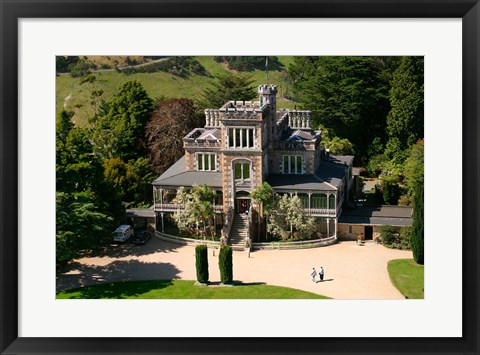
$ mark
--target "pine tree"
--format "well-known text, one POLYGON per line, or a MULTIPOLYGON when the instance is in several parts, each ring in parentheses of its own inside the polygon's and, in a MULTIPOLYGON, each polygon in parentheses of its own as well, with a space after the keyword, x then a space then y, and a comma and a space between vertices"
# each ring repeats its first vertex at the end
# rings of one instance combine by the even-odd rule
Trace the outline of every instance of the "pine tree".
POLYGON ((71 120, 73 113, 63 110, 57 115, 56 124, 56 143, 57 153, 65 148, 66 143, 68 135, 74 126, 71 120))
POLYGON ((424 112, 424 62, 423 57, 403 57, 400 65, 394 74, 390 94, 391 109, 387 117, 387 131, 390 139, 397 139, 401 144, 400 149, 403 150, 409 148, 424 136, 423 130, 424 112))
POLYGON ((199 104, 205 108, 219 108, 227 102, 231 100, 236 100, 240 101, 251 100, 256 97, 256 93, 255 86, 252 85, 254 82, 251 76, 248 75, 236 74, 229 72, 224 73, 226 74, 222 74, 217 77, 218 81, 213 84, 212 87, 205 89, 201 96, 199 104))
POLYGON ((413 221, 411 239, 411 246, 414 260, 419 264, 424 264, 424 188, 423 183, 419 183, 416 187, 414 197, 414 202, 413 221))
POLYGON ((94 131, 93 138, 95 146, 95 152, 103 159, 114 157, 118 157, 126 161, 140 157, 139 150, 140 141, 143 134, 144 126, 150 116, 152 109, 152 101, 139 81, 130 81, 123 84, 119 90, 108 104, 109 111, 106 115, 99 118, 94 131))
POLYGON ((382 142, 387 140, 385 129, 386 117, 390 109, 390 103, 388 98, 390 87, 390 78, 397 65, 398 58, 390 57, 340 57, 296 57, 293 63, 289 67, 289 72, 293 85, 293 90, 295 101, 299 102, 301 107, 312 111, 312 125, 316 128, 320 125, 331 129, 331 138, 337 136, 352 143, 356 158, 365 163, 368 156, 368 147, 377 136, 382 142))

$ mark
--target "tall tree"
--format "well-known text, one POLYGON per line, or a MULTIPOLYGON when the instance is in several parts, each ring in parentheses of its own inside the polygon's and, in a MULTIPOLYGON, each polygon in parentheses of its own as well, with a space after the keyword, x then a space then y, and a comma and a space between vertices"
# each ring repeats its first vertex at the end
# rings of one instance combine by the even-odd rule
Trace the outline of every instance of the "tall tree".
POLYGON ((229 101, 232 100, 242 101, 247 100, 251 100, 256 97, 257 94, 255 86, 251 85, 255 82, 250 75, 241 74, 237 74, 230 72, 226 72, 216 77, 217 81, 213 83, 211 87, 205 89, 201 96, 199 103, 203 108, 219 108, 229 101))
POLYGON ((258 222, 258 240, 260 240, 260 232, 266 232, 265 228, 260 229, 264 224, 264 215, 268 215, 272 207, 273 203, 273 199, 274 193, 272 187, 266 182, 264 182, 256 188, 250 193, 250 197, 259 205, 258 222))
POLYGON ((89 117, 89 121, 95 126, 98 112, 98 109, 101 102, 101 98, 104 92, 103 90, 98 87, 97 82, 98 84, 97 76, 93 74, 90 74, 80 80, 79 85, 84 86, 89 94, 90 104, 93 110, 93 115, 89 117))
POLYGON ((107 232, 111 229, 113 218, 105 213, 105 208, 100 207, 94 192, 90 190, 70 193, 57 192, 56 197, 56 256, 57 262, 63 263, 79 255, 81 250, 94 248, 101 245, 107 240, 110 240, 110 234, 107 232))
POLYGON ((411 239, 410 243, 411 245, 414 260, 419 264, 424 264, 424 188, 423 183, 417 183, 414 196, 414 204, 413 219, 411 239))
POLYGON ((301 200, 297 195, 290 197, 286 194, 279 199, 275 200, 274 205, 271 211, 267 227, 269 232, 281 236, 282 239, 287 239, 292 237, 295 235, 302 239, 310 237, 315 230, 315 221, 313 217, 307 217, 304 212, 301 200))
POLYGON ((63 110, 58 113, 56 121, 56 148, 57 152, 64 151, 67 140, 68 135, 73 128, 74 127, 73 123, 71 119, 73 115, 73 113, 63 110))
POLYGON ((200 117, 196 112, 196 108, 192 100, 188 99, 162 100, 145 125, 144 134, 142 143, 147 152, 149 160, 154 167, 157 173, 162 173, 180 158, 184 155, 183 138, 194 128, 200 126, 202 122, 200 117))
POLYGON ((213 237, 215 232, 212 226, 213 210, 213 201, 217 194, 207 185, 202 186, 193 186, 191 191, 187 192, 184 187, 180 187, 177 192, 174 202, 182 206, 173 214, 173 218, 180 230, 182 230, 205 237, 209 236, 213 237))
POLYGON ((118 157, 126 161, 140 157, 140 144, 144 126, 150 116, 152 109, 152 101, 139 81, 128 81, 122 85, 120 89, 114 96, 108 105, 108 113, 98 119, 94 132, 93 138, 95 145, 95 152, 103 159, 114 157, 118 157))
MULTIPOLYGON (((90 188, 94 191, 98 191, 103 179, 103 170, 102 165, 98 158, 93 153, 93 147, 90 141, 88 131, 80 128, 72 128, 68 134, 62 150, 57 144, 56 179, 57 187, 57 191, 71 192, 74 191, 85 191, 90 188)), ((57 130, 57 135, 60 133, 57 130)))
POLYGON ((415 187, 419 184, 424 184, 424 140, 422 139, 412 146, 410 153, 404 164, 404 171, 405 183, 407 187, 409 196, 414 196, 415 191, 415 187))
POLYGON ((140 158, 134 161, 125 162, 119 158, 111 158, 104 161, 104 175, 106 183, 110 184, 123 202, 131 204, 135 206, 149 205, 151 201, 151 183, 156 175, 153 171, 153 168, 146 158, 140 158))
POLYGON ((423 138, 424 118, 424 62, 423 57, 402 57, 400 65, 394 74, 390 94, 391 109, 387 118, 387 128, 389 139, 397 139, 401 151, 409 148, 419 140, 423 138))
POLYGON ((297 57, 288 69, 293 82, 294 99, 304 108, 312 111, 312 120, 314 125, 322 125, 333 130, 333 136, 348 139, 352 144, 356 154, 356 158, 365 163, 369 157, 368 146, 378 137, 383 143, 387 139, 385 128, 386 117, 390 109, 389 94, 391 76, 397 64, 397 60, 392 57, 297 57))

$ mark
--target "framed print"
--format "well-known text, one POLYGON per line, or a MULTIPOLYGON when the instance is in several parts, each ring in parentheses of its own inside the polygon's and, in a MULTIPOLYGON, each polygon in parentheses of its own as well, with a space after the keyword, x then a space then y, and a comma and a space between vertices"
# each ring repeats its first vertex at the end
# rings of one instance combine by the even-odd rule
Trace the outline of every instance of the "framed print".
MULTIPOLYGON (((224 1, 1 1, 1 131, 0 348, 1 354, 52 353, 125 353, 139 354, 188 353, 414 353, 477 354, 480 350, 478 338, 478 233, 479 5, 477 0, 375 1, 228 2, 224 1), (389 236, 401 248, 402 228, 413 223, 415 208, 395 206, 395 216, 385 214, 398 200, 383 161, 380 209, 367 216, 348 212, 350 168, 360 166, 376 171, 370 159, 389 148, 392 155, 409 140, 408 155, 421 145, 425 181, 422 235, 421 261, 422 268, 421 295, 406 294, 391 285, 384 258, 381 278, 376 272, 372 249, 399 256, 404 251, 386 248, 389 236), (350 73, 389 63, 382 75, 394 77, 401 63, 411 60, 405 81, 421 83, 421 111, 405 114, 411 136, 396 136, 396 145, 383 139, 363 141, 354 137, 375 131, 374 118, 383 107, 378 103, 400 94, 389 86, 381 87, 374 97, 364 83, 373 81, 370 73, 341 97, 327 85, 329 80, 340 80, 342 71, 350 73), (163 169, 146 173, 151 162, 133 154, 130 143, 150 149, 147 132, 139 139, 133 120, 111 123, 108 117, 124 117, 142 105, 158 107, 143 120, 152 124, 149 134, 174 144, 154 162, 163 169), (225 68, 238 74, 251 64, 256 99, 223 97, 216 103, 206 88, 225 68), (247 290, 243 296, 229 297, 136 297, 158 289, 196 278, 186 293, 207 290, 236 292, 223 243, 242 249, 234 252, 233 278, 247 290), (262 204, 254 197, 258 176, 266 177, 278 198, 300 207, 286 226, 274 218, 285 215, 279 202, 265 213, 265 242, 261 237, 262 204), (355 95, 362 98, 370 121, 333 114, 330 120, 320 120, 333 96, 344 99, 355 95), (131 239, 146 245, 122 244, 110 247, 108 256, 80 239, 71 244, 68 226, 76 222, 87 236, 108 230, 108 238, 121 243, 131 239), (283 66, 305 79, 313 67, 323 74, 321 84, 298 85, 274 69, 283 66), (265 288, 263 296, 251 297, 266 284, 288 287, 289 283, 273 283, 286 274, 291 276, 290 290, 307 291, 300 296, 272 296, 277 290, 265 288), (181 214, 178 205, 194 206, 196 195, 211 201, 212 216, 181 214), (187 114, 193 93, 210 103, 200 117, 187 114), (167 239, 190 243, 187 248, 173 247, 163 253, 159 263, 157 246, 167 239), (153 190, 131 189, 139 170, 153 182, 153 190), (353 264, 352 250, 365 258, 355 273, 347 261, 332 264, 337 252, 353 264), (159 133, 155 114, 163 120, 181 105, 183 118, 171 116, 171 125, 159 133), (118 206, 130 220, 112 225, 104 223, 118 206), (215 259, 221 270, 210 268, 210 283, 201 264, 215 259), (174 131, 175 122, 190 116, 193 125, 174 131), (408 119, 425 116, 418 135, 408 119), (334 133, 349 131, 354 149, 338 137, 334 133), (317 166, 326 168, 336 158, 340 164, 323 176, 317 166), (252 268, 251 275, 271 274, 249 278, 234 268, 252 268), (129 172, 127 184, 115 176, 122 168, 129 172), (84 123, 93 135, 70 131, 84 123), (339 240, 334 249, 311 247, 339 240), (331 148, 320 148, 319 138, 330 139, 331 148), (318 272, 306 271, 305 259, 311 260, 318 272), (289 257, 286 268, 272 256, 289 257), (61 145, 75 146, 66 154, 58 151, 61 145), (71 246, 81 250, 94 250, 79 257, 71 246), (138 271, 148 276, 135 283, 138 271), (81 213, 70 213, 82 201, 81 213), (73 193, 80 186, 86 186, 82 194, 73 193), (194 189, 212 185, 214 191, 194 189), (272 255, 261 265, 261 255, 272 255), (153 65, 160 74, 147 72, 153 65), (91 207, 104 202, 104 209, 91 207), (282 250, 298 245, 303 249, 282 250), (297 217, 308 208, 308 216, 297 217), (381 282, 389 283, 384 293, 381 282)), ((357 212, 377 192, 372 182, 372 193, 351 198, 357 212)), ((416 204, 409 200, 421 193, 405 194, 404 204, 416 204)), ((408 192, 408 179, 394 186, 408 192)), ((331 107, 345 105, 340 99, 331 107)))

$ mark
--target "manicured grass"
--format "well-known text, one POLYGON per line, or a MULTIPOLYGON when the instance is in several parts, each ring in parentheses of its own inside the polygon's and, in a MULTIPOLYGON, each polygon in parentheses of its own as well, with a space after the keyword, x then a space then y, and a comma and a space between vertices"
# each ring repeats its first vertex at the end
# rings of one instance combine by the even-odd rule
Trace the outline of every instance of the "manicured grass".
POLYGON ((259 284, 236 284, 232 287, 208 286, 195 286, 194 281, 186 280, 153 280, 151 281, 132 281, 103 284, 65 291, 57 294, 57 299, 327 299, 327 297, 304 291, 289 288, 259 284))
MULTIPOLYGON (((177 77, 164 72, 127 74, 114 71, 105 72, 96 72, 97 79, 96 88, 104 91, 102 99, 109 101, 124 82, 131 80, 137 80, 141 82, 150 97, 154 99, 163 96, 169 98, 187 98, 194 99, 199 98, 204 89, 210 86, 215 80, 215 76, 228 71, 224 64, 218 63, 210 56, 199 56, 194 58, 200 62, 208 72, 209 76, 191 74, 185 78, 177 77)), ((90 93, 88 88, 84 85, 80 85, 81 78, 73 78, 69 75, 58 75, 56 79, 56 104, 57 112, 63 108, 75 112, 73 119, 76 124, 81 127, 89 126, 87 118, 93 116, 93 109, 89 97, 90 93)), ((277 108, 287 108, 292 110, 295 106, 295 102, 287 100, 282 97, 286 89, 285 85, 282 80, 282 75, 280 71, 269 70, 269 83, 278 84, 279 92, 277 96, 277 108)), ((266 80, 266 74, 262 69, 246 73, 251 75, 255 85, 265 84, 266 80)), ((293 61, 293 57, 279 57, 279 61, 284 65, 284 69, 288 69, 288 64, 293 61)))
POLYGON ((397 289, 408 299, 424 299, 424 266, 418 264, 411 259, 398 259, 389 261, 388 266, 388 271, 392 282, 397 289))

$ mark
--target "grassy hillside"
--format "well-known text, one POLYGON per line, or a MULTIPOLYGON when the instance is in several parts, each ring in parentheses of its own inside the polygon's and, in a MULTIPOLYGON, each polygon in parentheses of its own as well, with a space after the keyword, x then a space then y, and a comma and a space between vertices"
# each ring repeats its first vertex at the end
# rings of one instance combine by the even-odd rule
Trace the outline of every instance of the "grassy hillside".
MULTIPOLYGON (((229 70, 224 64, 215 62, 213 57, 200 56, 195 58, 207 71, 209 76, 192 74, 185 78, 175 76, 164 72, 127 74, 114 71, 102 71, 96 72, 97 80, 96 89, 104 90, 103 99, 108 101, 123 83, 130 80, 139 80, 152 98, 162 97, 177 98, 181 97, 194 99, 198 97, 205 88, 211 85, 216 75, 229 70)), ((74 120, 77 125, 82 126, 88 125, 87 118, 93 115, 93 110, 89 98, 89 89, 84 85, 80 85, 81 78, 74 78, 65 74, 56 77, 56 105, 57 111, 63 108, 75 112, 74 120)), ((295 103, 282 98, 286 89, 282 79, 285 75, 280 71, 269 71, 269 83, 277 84, 279 88, 278 100, 278 107, 293 108, 295 103)), ((251 73, 256 85, 265 84, 267 75, 261 70, 256 70, 251 73)), ((294 57, 279 57, 279 60, 286 68, 294 57)), ((101 61, 97 56, 95 61, 101 61)))

